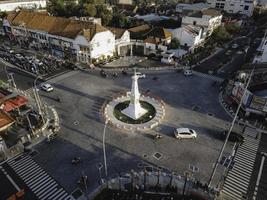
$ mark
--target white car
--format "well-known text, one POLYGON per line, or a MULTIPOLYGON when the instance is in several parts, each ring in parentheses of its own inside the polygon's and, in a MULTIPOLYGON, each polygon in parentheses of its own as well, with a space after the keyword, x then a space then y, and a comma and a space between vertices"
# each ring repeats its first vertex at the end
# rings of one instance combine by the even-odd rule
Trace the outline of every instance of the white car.
POLYGON ((191 76, 193 74, 192 71, 193 70, 184 70, 184 75, 187 76, 191 76))
POLYGON ((46 83, 42 83, 40 86, 42 90, 46 91, 47 92, 53 91, 53 88, 50 84, 46 83))
POLYGON ((18 59, 22 59, 24 57, 20 54, 15 54, 15 57, 18 59))
POLYGON ((197 135, 196 131, 193 130, 188 128, 177 128, 176 130, 175 128, 174 134, 177 139, 185 139, 183 138, 187 139, 190 138, 194 139, 198 136, 197 135))
POLYGON ((237 44, 233 44, 232 47, 234 49, 238 48, 240 46, 237 44))

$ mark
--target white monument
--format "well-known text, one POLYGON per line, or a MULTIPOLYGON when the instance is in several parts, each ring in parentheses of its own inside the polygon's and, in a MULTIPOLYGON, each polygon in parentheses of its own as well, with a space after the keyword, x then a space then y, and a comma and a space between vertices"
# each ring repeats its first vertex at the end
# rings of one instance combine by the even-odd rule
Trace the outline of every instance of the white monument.
POLYGON ((140 73, 136 73, 136 70, 134 70, 134 74, 132 77, 132 85, 130 97, 130 103, 128 107, 123 110, 122 109, 122 113, 131 118, 136 120, 137 119, 144 115, 147 111, 146 109, 142 108, 140 102, 139 103, 140 95, 138 87, 138 80, 139 78, 143 78, 145 77, 144 73, 143 75, 140 73))

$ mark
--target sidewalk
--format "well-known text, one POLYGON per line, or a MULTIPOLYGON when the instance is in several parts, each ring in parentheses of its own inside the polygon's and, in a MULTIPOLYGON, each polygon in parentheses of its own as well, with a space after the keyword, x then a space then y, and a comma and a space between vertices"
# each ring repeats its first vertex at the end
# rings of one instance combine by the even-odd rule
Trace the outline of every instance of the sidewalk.
POLYGON ((203 199, 214 199, 215 195, 215 190, 209 190, 207 185, 201 183, 188 175, 188 177, 161 172, 156 171, 146 172, 143 171, 139 172, 131 171, 131 173, 124 174, 118 177, 116 177, 108 181, 108 183, 103 183, 94 193, 90 195, 90 199, 92 199, 104 189, 102 188, 107 188, 111 190, 125 191, 130 192, 135 192, 141 194, 147 194, 156 195, 154 194, 170 196, 170 194, 180 196, 184 195, 193 197, 194 196, 203 199), (106 187, 103 187, 104 184, 106 187))

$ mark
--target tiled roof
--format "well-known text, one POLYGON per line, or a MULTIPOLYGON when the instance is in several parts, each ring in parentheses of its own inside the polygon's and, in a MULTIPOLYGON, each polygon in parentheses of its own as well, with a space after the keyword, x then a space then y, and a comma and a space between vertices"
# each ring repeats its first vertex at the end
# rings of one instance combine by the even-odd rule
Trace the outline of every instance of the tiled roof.
POLYGON ((170 38, 172 35, 170 34, 172 33, 167 30, 167 29, 159 27, 154 27, 152 30, 147 33, 146 32, 146 36, 153 37, 157 38, 166 39, 170 38))
POLYGON ((148 31, 149 30, 151 29, 149 25, 145 24, 146 25, 143 25, 135 27, 128 29, 128 31, 135 33, 148 31))
POLYGON ((222 15, 220 11, 217 10, 212 8, 209 8, 201 11, 203 15, 208 15, 213 17, 222 15))
POLYGON ((112 32, 115 36, 116 40, 117 39, 121 38, 124 33, 125 33, 126 29, 111 27, 105 27, 112 32))
POLYGON ((186 32, 194 36, 197 36, 199 33, 201 29, 201 27, 193 25, 188 25, 183 27, 182 27, 186 32))
POLYGON ((38 30, 46 32, 52 35, 56 35, 73 39, 75 39, 76 36, 80 34, 84 34, 84 35, 87 39, 91 40, 93 36, 97 33, 107 31, 107 29, 102 26, 98 24, 94 24, 90 22, 78 21, 60 17, 55 17, 40 13, 34 12, 25 11, 21 11, 12 19, 10 15, 10 21, 12 25, 17 26, 23 25, 27 28, 34 30, 38 30))
POLYGON ((161 42, 159 39, 155 38, 148 38, 144 40, 145 43, 156 44, 160 44, 161 42))
POLYGON ((202 15, 206 15, 209 16, 214 17, 222 15, 220 11, 217 10, 212 8, 207 8, 209 9, 204 9, 201 11, 195 12, 189 15, 189 17, 203 18, 202 17, 204 16, 202 15))
POLYGON ((12 118, 6 113, 1 110, 0 111, 0 131, 3 131, 4 130, 14 123, 14 119, 12 118))

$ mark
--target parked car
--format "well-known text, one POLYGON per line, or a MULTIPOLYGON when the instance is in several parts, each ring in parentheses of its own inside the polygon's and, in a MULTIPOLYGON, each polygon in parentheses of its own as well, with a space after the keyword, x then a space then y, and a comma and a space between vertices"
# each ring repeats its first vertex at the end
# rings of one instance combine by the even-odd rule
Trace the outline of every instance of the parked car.
POLYGON ((232 45, 232 48, 235 49, 239 47, 239 45, 235 43, 235 44, 232 45))
POLYGON ((53 91, 53 87, 48 83, 42 83, 40 86, 42 90, 47 91, 45 92, 49 92, 53 91))
POLYGON ((15 57, 18 59, 23 59, 23 56, 20 54, 15 54, 15 57))
POLYGON ((176 130, 175 128, 174 134, 177 139, 188 139, 190 138, 195 139, 197 136, 197 134, 195 130, 187 128, 177 128, 176 130))

